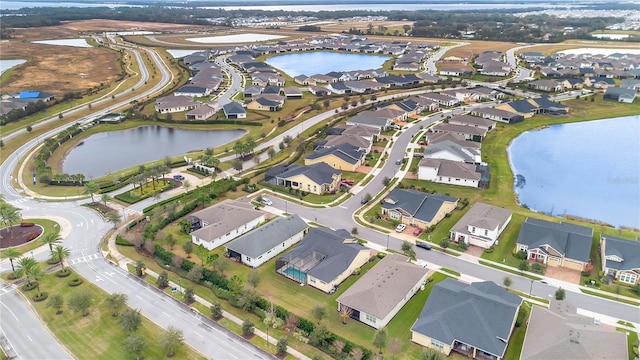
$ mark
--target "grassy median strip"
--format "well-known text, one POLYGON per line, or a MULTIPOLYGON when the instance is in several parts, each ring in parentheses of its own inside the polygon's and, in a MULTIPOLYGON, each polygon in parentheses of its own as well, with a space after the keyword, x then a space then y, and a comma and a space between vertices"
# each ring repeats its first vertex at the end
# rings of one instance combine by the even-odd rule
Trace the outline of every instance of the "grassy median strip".
MULTIPOLYGON (((106 304, 108 294, 86 280, 81 285, 72 287, 68 285, 70 279, 82 278, 75 273, 67 277, 58 278, 53 274, 48 274, 40 280, 40 291, 48 294, 49 298, 41 302, 36 302, 31 298, 35 295, 36 289, 24 293, 48 327, 65 347, 78 358, 105 359, 104 360, 129 358, 122 343, 129 335, 118 323, 118 317, 113 317, 106 304), (93 300, 86 316, 72 311, 66 305, 73 296, 80 292, 89 292, 93 300), (61 314, 57 315, 56 310, 47 306, 52 296, 57 294, 61 295, 64 300, 65 305, 61 314)), ((135 332, 146 340, 147 346, 141 355, 145 358, 152 359, 158 359, 166 357, 158 345, 159 335, 163 333, 161 328, 143 316, 140 328, 135 332)), ((176 353, 176 358, 195 359, 204 359, 204 357, 188 346, 182 346, 176 353)))
POLYGON ((615 296, 611 296, 588 290, 584 289, 581 288, 580 291, 585 294, 591 295, 610 300, 620 302, 634 306, 640 306, 640 302, 629 300, 622 298, 618 298, 615 296))
POLYGON ((459 277, 462 275, 458 272, 457 271, 442 267, 442 268, 439 269, 439 271, 443 272, 459 277))
POLYGON ((523 272, 518 270, 505 267, 490 263, 485 261, 479 260, 479 263, 482 265, 488 266, 496 269, 514 274, 528 278, 534 280, 538 280, 536 281, 542 280, 542 278, 524 273, 523 272))

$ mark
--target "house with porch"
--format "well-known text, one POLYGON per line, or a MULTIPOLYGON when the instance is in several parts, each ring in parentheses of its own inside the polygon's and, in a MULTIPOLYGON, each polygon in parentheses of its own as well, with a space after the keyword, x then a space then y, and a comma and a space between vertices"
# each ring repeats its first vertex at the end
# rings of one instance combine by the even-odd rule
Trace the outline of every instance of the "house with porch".
POLYGON ((502 208, 478 202, 454 225, 450 231, 450 240, 456 242, 461 242, 487 249, 496 244, 499 237, 509 223, 512 217, 512 211, 502 208))
POLYGON ((311 228, 296 247, 276 260, 275 272, 303 285, 308 285, 327 293, 333 293, 338 285, 368 261, 371 255, 371 251, 357 242, 349 232, 343 229, 335 230, 320 228, 311 228))
POLYGON ((525 251, 527 260, 534 260, 549 266, 559 267, 563 267, 574 270, 585 271, 591 266, 590 261, 590 254, 593 232, 593 228, 563 222, 556 223, 538 219, 528 218, 523 223, 516 242, 516 251, 525 251))
POLYGON ((618 281, 632 285, 636 285, 640 284, 640 238, 635 240, 624 239, 607 235, 601 235, 600 242, 600 251, 602 262, 602 270, 604 275, 611 276, 618 281))
POLYGON ((448 278, 435 284, 425 304, 419 317, 411 328, 411 340, 415 343, 449 355, 453 351, 474 359, 499 360, 503 359, 513 330, 522 300, 519 296, 508 292, 503 288, 490 281, 476 282, 469 285, 448 278))
POLYGON ((402 308, 421 288, 427 282, 428 269, 411 263, 407 257, 399 254, 388 254, 377 264, 360 278, 337 299, 338 311, 347 311, 350 317, 374 328, 379 329, 387 325, 402 308))
POLYGON ((265 213, 255 210, 249 201, 234 200, 228 199, 192 214, 191 218, 199 223, 196 230, 190 233, 193 244, 197 246, 202 245, 208 250, 212 250, 253 229, 261 223, 265 221, 265 213))
POLYGON ((386 215, 392 220, 409 225, 424 229, 436 224, 444 218, 446 214, 454 210, 459 199, 437 193, 431 194, 409 189, 403 189, 395 188, 384 200, 382 206, 382 215, 386 215))
POLYGON ((307 223, 297 215, 286 217, 279 217, 249 232, 226 244, 226 253, 228 257, 253 268, 256 268, 283 252, 293 245, 299 242, 304 236, 308 228, 307 223))
POLYGON ((324 162, 320 162, 315 164, 307 166, 299 165, 280 165, 270 168, 265 174, 265 182, 284 187, 320 195, 326 193, 331 193, 339 189, 341 178, 341 172, 332 168, 324 162))

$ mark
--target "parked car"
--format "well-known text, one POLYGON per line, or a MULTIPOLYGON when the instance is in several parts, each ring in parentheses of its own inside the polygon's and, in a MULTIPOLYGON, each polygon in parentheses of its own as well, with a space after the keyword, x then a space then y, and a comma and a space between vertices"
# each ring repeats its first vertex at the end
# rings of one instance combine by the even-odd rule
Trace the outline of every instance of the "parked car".
POLYGON ((396 165, 402 165, 403 161, 403 159, 397 159, 396 161, 396 165))
POLYGON ((173 179, 180 181, 184 180, 186 178, 182 175, 175 175, 174 174, 173 179))
POLYGON ((261 202, 266 205, 269 206, 273 205, 273 202, 269 199, 265 197, 262 197, 261 202))
POLYGON ((403 232, 406 228, 406 224, 400 224, 396 227, 395 231, 399 233, 403 232))
POLYGON ((415 236, 419 236, 422 232, 423 230, 421 228, 417 228, 413 231, 413 235, 415 236))
POLYGON ((366 198, 362 198, 360 203, 362 204, 360 205, 364 205, 368 203, 370 201, 366 198))
POLYGON ((432 249, 430 245, 428 243, 420 241, 417 241, 416 244, 417 247, 422 248, 426 250, 430 250, 432 249))

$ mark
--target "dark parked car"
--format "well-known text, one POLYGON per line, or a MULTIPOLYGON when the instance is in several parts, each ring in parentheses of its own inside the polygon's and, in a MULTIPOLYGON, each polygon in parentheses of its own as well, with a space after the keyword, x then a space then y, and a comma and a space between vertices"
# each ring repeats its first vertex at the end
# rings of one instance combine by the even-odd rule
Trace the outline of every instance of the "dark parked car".
POLYGON ((417 247, 422 248, 426 250, 430 250, 432 249, 430 245, 429 244, 425 242, 417 241, 416 244, 417 247))
POLYGON ((172 177, 176 180, 181 181, 185 179, 184 176, 180 175, 175 175, 172 177))

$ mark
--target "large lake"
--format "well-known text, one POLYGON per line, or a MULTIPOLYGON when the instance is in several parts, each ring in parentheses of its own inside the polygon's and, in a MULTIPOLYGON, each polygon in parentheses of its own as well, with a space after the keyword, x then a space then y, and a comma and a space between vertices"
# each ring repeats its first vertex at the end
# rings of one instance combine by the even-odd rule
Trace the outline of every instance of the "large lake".
POLYGON ((378 69, 390 58, 389 56, 339 53, 321 51, 319 52, 310 52, 281 55, 269 58, 265 62, 270 65, 283 71, 290 76, 293 77, 303 74, 309 76, 320 74, 325 74, 333 71, 342 72, 348 71, 378 69))
POLYGON ((85 139, 82 144, 73 148, 67 155, 62 165, 64 173, 81 173, 90 178, 97 178, 136 165, 162 159, 167 156, 178 156, 193 150, 202 150, 208 147, 213 148, 229 143, 245 134, 245 130, 214 130, 204 131, 176 129, 160 126, 143 126, 126 130, 107 132, 92 135, 85 139))
POLYGON ((0 74, 5 72, 13 67, 20 65, 26 62, 26 60, 22 59, 12 59, 10 60, 0 60, 0 74))
POLYGON ((640 228, 640 115, 553 126, 540 130, 527 132, 514 139, 508 150, 512 169, 516 180, 514 188, 521 204, 526 205, 533 210, 560 216, 567 214, 606 222, 616 226, 629 226, 640 228))

